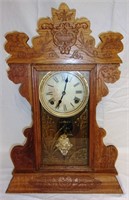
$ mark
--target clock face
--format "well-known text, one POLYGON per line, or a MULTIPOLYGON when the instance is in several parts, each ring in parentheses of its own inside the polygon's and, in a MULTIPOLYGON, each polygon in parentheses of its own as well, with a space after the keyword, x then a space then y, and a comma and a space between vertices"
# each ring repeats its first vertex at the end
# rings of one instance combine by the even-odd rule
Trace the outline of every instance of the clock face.
POLYGON ((64 72, 57 71, 59 72, 48 72, 42 79, 39 86, 39 98, 42 105, 46 111, 55 116, 60 117, 70 117, 75 115, 82 111, 86 105, 88 100, 89 94, 89 89, 88 84, 85 78, 81 73, 77 72, 64 72))

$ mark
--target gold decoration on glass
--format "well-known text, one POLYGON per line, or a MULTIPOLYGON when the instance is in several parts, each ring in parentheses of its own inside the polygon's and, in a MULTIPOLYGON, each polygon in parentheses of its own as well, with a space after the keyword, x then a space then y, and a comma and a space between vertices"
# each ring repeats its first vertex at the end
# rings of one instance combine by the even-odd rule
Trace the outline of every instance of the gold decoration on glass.
POLYGON ((72 148, 73 144, 72 145, 69 139, 65 133, 58 138, 56 146, 60 151, 63 156, 66 156, 71 148, 72 148))

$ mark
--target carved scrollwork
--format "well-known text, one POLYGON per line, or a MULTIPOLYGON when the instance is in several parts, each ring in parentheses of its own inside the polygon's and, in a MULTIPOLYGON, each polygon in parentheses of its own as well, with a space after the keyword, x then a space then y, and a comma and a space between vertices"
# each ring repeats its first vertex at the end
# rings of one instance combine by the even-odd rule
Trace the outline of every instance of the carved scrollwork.
POLYGON ((123 45, 121 41, 123 38, 122 34, 118 33, 110 32, 106 33, 104 33, 100 34, 99 39, 100 37, 101 42, 98 46, 97 48, 99 52, 101 52, 103 56, 112 58, 113 57, 118 53, 122 51, 123 49, 123 45))
POLYGON ((50 192, 54 191, 58 191, 57 190, 61 192, 62 191, 66 191, 67 189, 68 193, 70 191, 83 191, 83 190, 85 187, 87 191, 90 190, 100 187, 101 183, 101 181, 96 178, 95 178, 92 176, 85 175, 83 176, 78 175, 80 176, 63 175, 65 176, 59 175, 52 175, 51 177, 47 176, 37 176, 33 181, 33 178, 30 182, 30 184, 37 188, 37 187, 41 189, 41 192, 43 187, 44 189, 45 190, 50 192), (38 179, 38 183, 37 181, 38 179))
POLYGON ((95 47, 95 40, 92 36, 88 36, 84 34, 86 33, 80 32, 80 35, 78 40, 76 44, 79 50, 83 52, 90 57, 94 58, 95 62, 96 62, 101 59, 108 59, 112 60, 116 59, 119 60, 119 56, 118 58, 117 53, 121 52, 123 48, 123 45, 121 41, 123 38, 123 37, 120 33, 116 33, 112 32, 102 33, 99 37, 101 41, 97 47, 95 47))
POLYGON ((10 68, 8 72, 8 76, 10 80, 11 80, 16 84, 22 83, 21 84, 21 85, 19 89, 21 95, 27 99, 30 103, 31 105, 32 103, 32 92, 31 87, 32 89, 31 82, 31 78, 30 80, 31 73, 31 69, 29 64, 10 64, 9 66, 10 68))
POLYGON ((52 17, 42 18, 38 21, 38 30, 39 36, 34 37, 32 41, 32 47, 29 46, 27 42, 30 38, 24 33, 17 32, 9 33, 6 36, 7 42, 5 46, 6 51, 12 56, 8 60, 8 62, 14 63, 17 61, 21 63, 30 63, 30 61, 34 63, 40 63, 45 61, 46 63, 49 58, 49 62, 58 61, 59 64, 62 60, 66 60, 66 57, 69 61, 78 60, 83 60, 80 62, 89 63, 108 63, 108 61, 115 63, 119 63, 122 61, 117 54, 123 49, 123 45, 121 41, 124 37, 119 33, 111 32, 103 33, 99 36, 100 42, 96 48, 95 45, 95 39, 91 35, 90 25, 90 21, 86 18, 82 17, 83 18, 75 18, 76 13, 76 9, 71 9, 63 2, 59 7, 59 9, 52 8, 52 17))
MULTIPOLYGON (((96 125, 96 143, 95 154, 96 158, 95 161, 96 168, 102 168, 113 169, 114 167, 115 161, 117 157, 117 150, 113 145, 105 146, 103 143, 103 138, 106 134, 106 132, 104 129, 100 128, 96 125), (112 155, 111 157, 109 156, 112 155)), ((120 72, 118 68, 119 66, 119 64, 108 64, 102 65, 100 64, 98 65, 97 66, 97 104, 101 99, 101 98, 107 95, 108 93, 108 88, 106 84, 107 83, 113 83, 117 81, 120 77, 120 72)))
POLYGON ((75 16, 76 12, 74 9, 70 10, 68 6, 66 4, 62 3, 59 8, 59 10, 57 10, 53 8, 52 11, 52 19, 44 18, 39 21, 38 26, 38 31, 40 35, 42 35, 44 31, 49 30, 51 33, 53 37, 53 41, 55 45, 59 48, 61 54, 69 54, 72 46, 74 46, 77 40, 77 36, 79 32, 80 29, 85 29, 89 30, 89 21, 86 19, 77 19, 76 21, 75 16))
POLYGON ((111 65, 107 64, 108 65, 104 64, 106 65, 99 65, 97 66, 98 70, 97 79, 97 102, 99 102, 100 101, 102 97, 106 96, 108 93, 108 88, 106 84, 104 83, 113 83, 117 81, 120 77, 120 72, 118 68, 119 66, 119 64, 109 64, 111 65))
POLYGON ((107 66, 103 66, 99 72, 102 74, 99 76, 102 76, 104 81, 104 82, 109 83, 113 83, 117 81, 120 77, 120 71, 118 69, 119 65, 117 64, 118 65, 112 64, 111 66, 111 64, 107 66))
POLYGON ((52 39, 49 39, 49 35, 50 34, 46 33, 41 37, 37 37, 33 39, 32 44, 33 42, 33 47, 30 47, 27 43, 28 39, 29 39, 27 35, 24 33, 17 32, 13 32, 6 35, 7 42, 5 46, 6 51, 12 55, 11 59, 13 63, 16 60, 22 61, 22 63, 27 63, 31 61, 29 60, 36 60, 41 57, 43 56, 47 56, 52 53, 54 53, 51 55, 55 55, 53 57, 57 56, 54 50, 50 47, 48 47, 48 46, 52 39), (26 62, 23 61, 27 60, 26 61, 26 62))

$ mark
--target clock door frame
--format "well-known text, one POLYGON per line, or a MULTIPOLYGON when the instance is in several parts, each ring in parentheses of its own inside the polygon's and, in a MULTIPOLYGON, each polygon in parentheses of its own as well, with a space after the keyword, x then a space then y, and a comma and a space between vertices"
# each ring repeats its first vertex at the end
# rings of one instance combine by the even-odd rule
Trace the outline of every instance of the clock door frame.
POLYGON ((13 176, 7 190, 8 193, 58 193, 123 193, 117 179, 117 172, 115 168, 115 164, 118 153, 116 147, 112 145, 107 146, 103 143, 103 139, 106 135, 106 131, 98 126, 96 119, 96 107, 103 97, 109 93, 107 83, 115 83, 120 77, 119 65, 122 61, 118 55, 123 49, 123 45, 121 41, 123 37, 120 33, 108 32, 100 34, 100 42, 96 48, 95 45, 95 39, 91 36, 90 21, 86 18, 75 19, 76 9, 71 9, 63 2, 59 7, 59 9, 52 8, 52 18, 41 18, 38 22, 38 30, 39 35, 33 38, 31 47, 27 44, 28 37, 25 33, 17 32, 8 33, 6 36, 5 50, 11 55, 7 61, 10 68, 8 72, 8 77, 16 84, 21 83, 21 86, 19 90, 20 94, 30 103, 32 110, 33 125, 25 130, 23 134, 26 138, 26 141, 24 145, 18 145, 14 147, 11 152, 11 158, 14 165, 13 176), (40 170, 41 150, 39 146, 41 142, 40 121, 40 113, 38 95, 37 75, 41 70, 46 71, 90 71, 90 125, 89 136, 90 140, 89 145, 90 153, 89 158, 89 166, 85 170, 78 167, 76 170, 67 170, 61 169, 56 171, 52 169, 44 171, 40 170))
MULTIPOLYGON (((33 112, 35 113, 34 116, 34 131, 35 145, 36 169, 39 170, 40 170, 41 164, 41 120, 39 116, 41 116, 41 111, 39 99, 39 94, 38 90, 39 86, 39 82, 38 77, 39 77, 39 73, 44 72, 55 71, 78 71, 82 72, 88 71, 89 73, 89 83, 90 87, 89 104, 89 113, 93 113, 89 115, 89 120, 90 122, 95 120, 96 114, 96 108, 94 99, 96 98, 94 92, 92 92, 94 89, 96 85, 95 79, 93 78, 96 70, 96 65, 90 64, 73 65, 67 64, 67 70, 66 69, 66 65, 61 65, 63 64, 57 65, 50 65, 47 67, 43 64, 37 65, 33 64, 32 71, 33 87, 32 91, 33 95, 33 112)), ((94 121, 92 125, 92 123, 89 124, 89 137, 90 135, 89 142, 89 153, 90 151, 89 158, 89 163, 87 167, 85 166, 71 166, 73 167, 72 171, 92 171, 93 167, 94 168, 93 164, 95 157, 92 155, 94 155, 93 150, 94 152, 94 142, 92 138, 94 138, 95 134, 94 125, 93 127, 94 121)), ((64 170, 65 171, 71 171, 71 167, 61 166, 59 166, 58 169, 58 171, 64 170)), ((53 167, 55 169, 52 171, 56 171, 55 166, 51 166, 49 169, 49 167, 45 167, 42 169, 42 171, 46 170, 50 171, 53 167)))

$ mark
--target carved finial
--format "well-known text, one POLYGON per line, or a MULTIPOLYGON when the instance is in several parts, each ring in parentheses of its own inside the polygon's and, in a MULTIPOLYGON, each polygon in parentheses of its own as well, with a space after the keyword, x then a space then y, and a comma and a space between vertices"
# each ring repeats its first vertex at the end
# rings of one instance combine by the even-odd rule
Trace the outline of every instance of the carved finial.
POLYGON ((63 3, 59 6, 59 9, 58 10, 54 8, 52 8, 52 15, 53 23, 56 24, 63 22, 74 22, 75 20, 76 11, 77 10, 73 9, 70 10, 67 4, 63 3))

